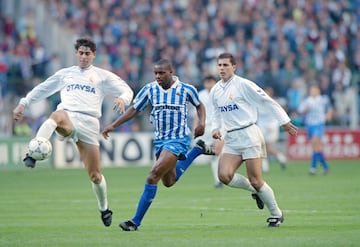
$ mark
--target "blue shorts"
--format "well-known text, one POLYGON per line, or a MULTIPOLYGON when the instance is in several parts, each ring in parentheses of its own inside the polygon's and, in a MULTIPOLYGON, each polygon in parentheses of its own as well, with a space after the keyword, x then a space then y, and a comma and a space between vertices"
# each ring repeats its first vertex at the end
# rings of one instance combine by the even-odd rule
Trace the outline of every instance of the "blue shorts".
POLYGON ((178 139, 160 140, 154 140, 155 150, 155 154, 157 158, 158 158, 162 150, 166 150, 172 153, 180 158, 185 156, 189 148, 191 141, 190 137, 186 137, 178 139))
POLYGON ((324 136, 325 125, 323 124, 319 124, 317 125, 308 125, 307 128, 307 135, 309 139, 311 139, 315 136, 321 138, 324 136))

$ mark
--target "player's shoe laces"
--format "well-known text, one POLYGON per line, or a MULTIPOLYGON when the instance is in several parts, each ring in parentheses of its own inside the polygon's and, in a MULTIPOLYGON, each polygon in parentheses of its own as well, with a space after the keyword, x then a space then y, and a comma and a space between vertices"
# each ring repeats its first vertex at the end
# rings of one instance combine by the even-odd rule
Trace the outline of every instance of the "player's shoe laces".
POLYGON ((110 210, 108 209, 104 211, 101 211, 101 218, 103 222, 103 224, 107 227, 111 225, 112 221, 112 215, 114 213, 110 210))
POLYGON ((270 217, 267 219, 268 225, 268 227, 279 227, 282 222, 283 224, 284 218, 283 214, 279 217, 270 217))
POLYGON ((256 200, 257 207, 260 209, 263 209, 264 208, 264 204, 262 200, 260 198, 256 193, 253 193, 252 196, 253 199, 256 200))
POLYGON ((204 141, 203 140, 199 140, 196 142, 196 146, 202 149, 203 153, 203 154, 208 155, 215 155, 215 153, 212 148, 211 146, 206 145, 204 141))
POLYGON ((33 168, 35 167, 36 161, 36 160, 29 156, 29 155, 27 152, 25 159, 24 157, 23 161, 26 167, 33 168))
POLYGON ((121 227, 123 231, 137 231, 138 228, 137 225, 130 220, 128 221, 126 221, 119 224, 119 227, 121 227))

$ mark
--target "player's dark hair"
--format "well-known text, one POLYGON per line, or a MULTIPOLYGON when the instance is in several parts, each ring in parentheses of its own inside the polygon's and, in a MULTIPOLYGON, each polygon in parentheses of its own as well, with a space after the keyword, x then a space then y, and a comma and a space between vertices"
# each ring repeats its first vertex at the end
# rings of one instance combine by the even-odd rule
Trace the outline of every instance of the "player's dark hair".
POLYGON ((95 52, 96 50, 96 46, 95 42, 90 38, 89 37, 85 37, 77 39, 75 44, 74 46, 76 51, 77 49, 78 51, 79 47, 83 46, 85 47, 89 47, 92 52, 95 52))
POLYGON ((154 65, 157 66, 163 66, 170 70, 173 70, 173 66, 170 60, 166 59, 161 59, 157 61, 157 63, 156 61, 154 65))
POLYGON ((230 53, 224 52, 226 53, 222 53, 218 56, 217 61, 220 59, 225 59, 229 58, 232 65, 236 65, 236 61, 234 56, 230 53))

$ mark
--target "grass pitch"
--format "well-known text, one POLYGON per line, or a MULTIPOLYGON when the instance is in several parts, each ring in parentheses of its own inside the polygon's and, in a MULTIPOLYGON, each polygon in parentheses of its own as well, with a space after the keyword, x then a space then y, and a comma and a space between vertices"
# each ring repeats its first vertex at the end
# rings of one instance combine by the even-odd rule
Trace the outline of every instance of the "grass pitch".
MULTIPOLYGON (((328 246, 359 246, 360 236, 360 161, 330 161, 331 171, 326 177, 319 172, 316 176, 308 176, 308 162, 291 162, 286 170, 281 170, 277 164, 272 164, 270 173, 264 175, 266 180, 274 190, 279 204, 285 215, 285 223, 275 229, 266 227, 267 209, 258 210, 249 192, 232 188, 214 189, 209 166, 195 166, 190 168, 175 187, 169 188, 159 185, 158 193, 138 232, 124 232, 118 227, 118 223, 133 216, 139 196, 142 192, 145 179, 149 171, 150 167, 108 168, 103 171, 107 180, 110 207, 114 211, 112 227, 106 228, 102 225, 95 198, 85 170, 57 170, 38 167, 32 170, 22 168, 0 172, 0 246, 152 246, 161 247, 192 246, 196 247, 227 246, 328 246)), ((244 174, 245 170, 242 166, 239 171, 244 174)))

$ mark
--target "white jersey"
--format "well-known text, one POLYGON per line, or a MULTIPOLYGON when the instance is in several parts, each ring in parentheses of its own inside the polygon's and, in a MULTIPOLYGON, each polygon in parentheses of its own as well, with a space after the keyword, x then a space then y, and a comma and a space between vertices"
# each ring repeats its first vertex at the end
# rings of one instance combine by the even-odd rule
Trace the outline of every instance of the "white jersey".
POLYGON ((111 95, 115 97, 119 97, 123 99, 126 105, 130 104, 133 96, 133 92, 126 82, 121 79, 120 77, 109 71, 91 65, 91 66, 85 69, 82 69, 78 66, 74 66, 62 69, 57 72, 31 90, 26 96, 20 100, 20 104, 26 106, 30 104, 44 99, 60 91, 61 102, 57 107, 58 111, 59 109, 86 114, 97 118, 101 117, 101 108, 103 100, 106 95, 111 95))
POLYGON ((274 117, 271 112, 267 111, 267 109, 263 107, 259 107, 261 108, 257 108, 258 114, 258 119, 257 124, 262 130, 264 129, 278 127, 279 125, 278 120, 275 118, 274 117))
POLYGON ((214 107, 214 114, 212 124, 212 130, 220 129, 222 123, 225 130, 228 131, 248 126, 257 122, 257 107, 262 108, 272 113, 273 117, 278 121, 279 125, 282 125, 290 122, 290 118, 281 106, 264 92, 261 88, 251 81, 236 75, 235 75, 226 82, 218 81, 209 94, 214 107))
POLYGON ((206 111, 206 115, 205 126, 211 126, 211 122, 213 118, 212 116, 214 112, 214 108, 210 98, 210 94, 209 90, 205 89, 204 89, 200 91, 199 94, 200 101, 202 102, 204 106, 206 111))

